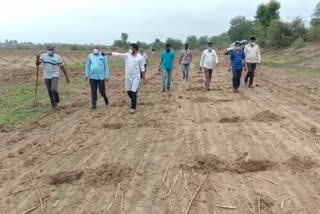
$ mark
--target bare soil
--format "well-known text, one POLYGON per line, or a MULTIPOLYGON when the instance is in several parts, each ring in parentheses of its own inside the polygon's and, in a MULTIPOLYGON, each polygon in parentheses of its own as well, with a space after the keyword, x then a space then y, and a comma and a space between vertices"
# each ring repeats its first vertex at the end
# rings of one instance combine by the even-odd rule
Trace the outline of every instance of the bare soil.
MULTIPOLYGON (((301 76, 289 75, 281 69, 265 67, 257 70, 254 89, 242 87, 239 93, 233 93, 231 86, 231 74, 227 72, 227 58, 221 55, 221 64, 214 72, 211 92, 204 89, 204 73, 199 73, 197 55, 191 68, 191 77, 189 81, 182 81, 182 75, 179 67, 174 71, 172 91, 162 93, 161 78, 156 66, 149 68, 147 74, 148 81, 139 92, 138 111, 133 116, 129 112, 128 100, 124 87, 124 74, 121 69, 111 71, 110 83, 106 91, 113 102, 109 108, 105 108, 99 96, 98 111, 90 112, 90 91, 87 83, 83 83, 82 89, 69 92, 78 99, 69 104, 64 104, 62 98, 62 108, 44 115, 37 121, 28 120, 16 127, 2 127, 0 134, 0 213, 12 214, 21 213, 40 203, 38 194, 32 186, 37 186, 43 200, 51 198, 42 205, 47 213, 58 214, 92 214, 105 213, 152 214, 185 213, 189 204, 204 178, 208 176, 192 203, 189 214, 246 214, 250 213, 271 214, 319 214, 320 190, 320 151, 316 145, 320 145, 320 93, 319 80, 301 76), (224 209, 216 205, 236 207, 234 209, 224 209)), ((1 62, 0 83, 33 82, 31 75, 34 71, 34 53, 8 52, 1 62)), ((64 57, 67 62, 83 62, 86 58, 86 52, 64 53, 64 57)), ((83 75, 84 70, 71 71, 71 76, 83 75)), ((42 214, 40 206, 31 213, 42 214)))

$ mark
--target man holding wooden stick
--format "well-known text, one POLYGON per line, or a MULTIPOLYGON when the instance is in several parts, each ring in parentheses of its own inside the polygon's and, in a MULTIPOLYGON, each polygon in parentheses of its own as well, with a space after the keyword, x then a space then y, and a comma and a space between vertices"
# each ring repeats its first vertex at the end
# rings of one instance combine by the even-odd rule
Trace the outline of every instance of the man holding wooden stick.
POLYGON ((48 45, 47 48, 47 52, 43 54, 39 57, 37 55, 36 66, 39 66, 42 62, 43 64, 43 75, 45 83, 48 93, 50 99, 51 105, 53 109, 57 109, 59 101, 60 101, 58 91, 58 84, 60 72, 60 67, 63 72, 66 78, 67 83, 70 83, 70 81, 62 59, 58 54, 55 54, 55 49, 53 45, 48 45))

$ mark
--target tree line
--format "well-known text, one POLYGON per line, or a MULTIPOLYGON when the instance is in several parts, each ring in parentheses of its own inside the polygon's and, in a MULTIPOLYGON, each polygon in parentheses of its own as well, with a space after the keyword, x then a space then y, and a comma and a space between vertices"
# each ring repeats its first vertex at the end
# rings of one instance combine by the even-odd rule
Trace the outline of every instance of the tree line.
MULTIPOLYGON (((258 6, 254 20, 247 19, 245 16, 236 16, 230 20, 230 27, 228 31, 219 35, 209 36, 202 36, 198 37, 194 35, 188 36, 184 42, 182 40, 174 38, 167 38, 164 42, 157 38, 151 43, 147 43, 139 41, 135 42, 142 48, 160 50, 164 48, 166 43, 170 43, 173 49, 178 50, 183 48, 184 43, 188 43, 191 49, 204 49, 208 42, 212 42, 217 49, 226 48, 230 43, 241 40, 246 40, 253 36, 255 36, 258 42, 261 47, 266 47, 281 48, 291 46, 302 47, 307 42, 320 41, 320 1, 315 7, 313 14, 311 14, 310 26, 306 26, 305 21, 300 17, 296 17, 290 21, 286 22, 281 20, 279 11, 281 7, 280 1, 274 0, 270 0, 270 2, 258 6)), ((34 44, 29 42, 19 43, 15 40, 7 40, 3 43, 0 43, 0 47, 21 49, 40 48, 45 47, 46 44, 34 44)), ((130 46, 129 35, 126 33, 122 33, 120 39, 114 41, 112 47, 110 48, 127 50, 130 46)), ((76 51, 79 50, 91 50, 93 45, 94 44, 77 45, 79 44, 61 44, 57 43, 56 46, 76 51)))

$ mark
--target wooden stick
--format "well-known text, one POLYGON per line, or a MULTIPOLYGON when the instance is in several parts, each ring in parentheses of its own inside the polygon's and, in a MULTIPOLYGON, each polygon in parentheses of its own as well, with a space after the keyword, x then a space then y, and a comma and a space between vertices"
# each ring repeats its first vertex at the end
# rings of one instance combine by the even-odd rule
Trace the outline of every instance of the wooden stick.
POLYGON ((171 187, 167 193, 165 197, 168 197, 171 193, 177 181, 180 177, 182 174, 182 170, 180 170, 179 174, 174 177, 174 181, 171 187))
POLYGON ((314 141, 315 146, 319 149, 320 152, 320 147, 318 146, 316 141, 314 141))
POLYGON ((224 201, 224 200, 219 192, 215 186, 212 182, 211 180, 210 182, 214 189, 222 200, 224 201))
POLYGON ((161 184, 164 184, 165 181, 167 176, 168 171, 172 161, 172 158, 171 158, 168 164, 164 175, 162 180, 161 184))
POLYGON ((247 205, 246 206, 252 214, 255 214, 253 210, 247 205))
MULTIPOLYGON (((26 214, 31 212, 41 206, 41 203, 37 205, 22 213, 22 214, 26 214)), ((48 198, 43 200, 42 203, 44 203, 54 197, 55 196, 52 196, 48 198)))
POLYGON ((281 204, 280 208, 281 207, 282 210, 284 204, 284 200, 282 200, 281 204))
POLYGON ((197 189, 191 200, 185 213, 186 214, 188 214, 190 210, 192 204, 194 200, 201 188, 204 184, 207 179, 209 173, 207 173, 203 181, 197 189))
POLYGON ((246 198, 250 204, 253 209, 253 213, 255 213, 255 209, 253 204, 249 199, 247 196, 246 198))
POLYGON ((228 206, 221 205, 217 205, 215 206, 220 208, 227 209, 236 209, 236 207, 228 206))
POLYGON ((109 210, 113 204, 113 201, 112 201, 107 208, 107 210, 109 210))
POLYGON ((275 185, 279 186, 279 184, 269 179, 263 177, 263 179, 269 182, 274 184, 275 185))
POLYGON ((190 136, 193 136, 191 135, 186 135, 182 136, 179 136, 171 138, 170 138, 159 140, 149 142, 145 142, 137 144, 135 145, 149 144, 162 142, 166 141, 170 141, 175 139, 182 138, 190 136))
POLYGON ((121 202, 121 211, 125 210, 123 208, 124 195, 124 191, 122 191, 121 202))
POLYGON ((119 183, 115 194, 114 198, 116 198, 119 190, 120 188, 120 183, 119 183))
POLYGON ((265 194, 274 201, 276 201, 270 194, 266 193, 265 194))
POLYGON ((260 190, 259 198, 258 203, 258 214, 261 214, 261 200, 262 190, 260 190))
POLYGON ((40 203, 42 212, 43 214, 46 212, 44 210, 42 198, 40 193, 38 189, 34 183, 33 182, 31 178, 30 181, 33 187, 37 193, 40 203))

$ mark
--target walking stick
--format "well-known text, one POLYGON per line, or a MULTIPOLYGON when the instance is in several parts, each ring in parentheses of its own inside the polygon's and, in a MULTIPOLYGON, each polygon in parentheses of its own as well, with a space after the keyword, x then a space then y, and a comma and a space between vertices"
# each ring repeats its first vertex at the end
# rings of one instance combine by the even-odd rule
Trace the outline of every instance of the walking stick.
MULTIPOLYGON (((37 97, 38 80, 39 70, 39 65, 37 64, 37 68, 36 78, 35 93, 35 101, 37 97)), ((38 54, 36 57, 36 64, 37 62, 38 63, 40 59, 40 57, 38 54)))

